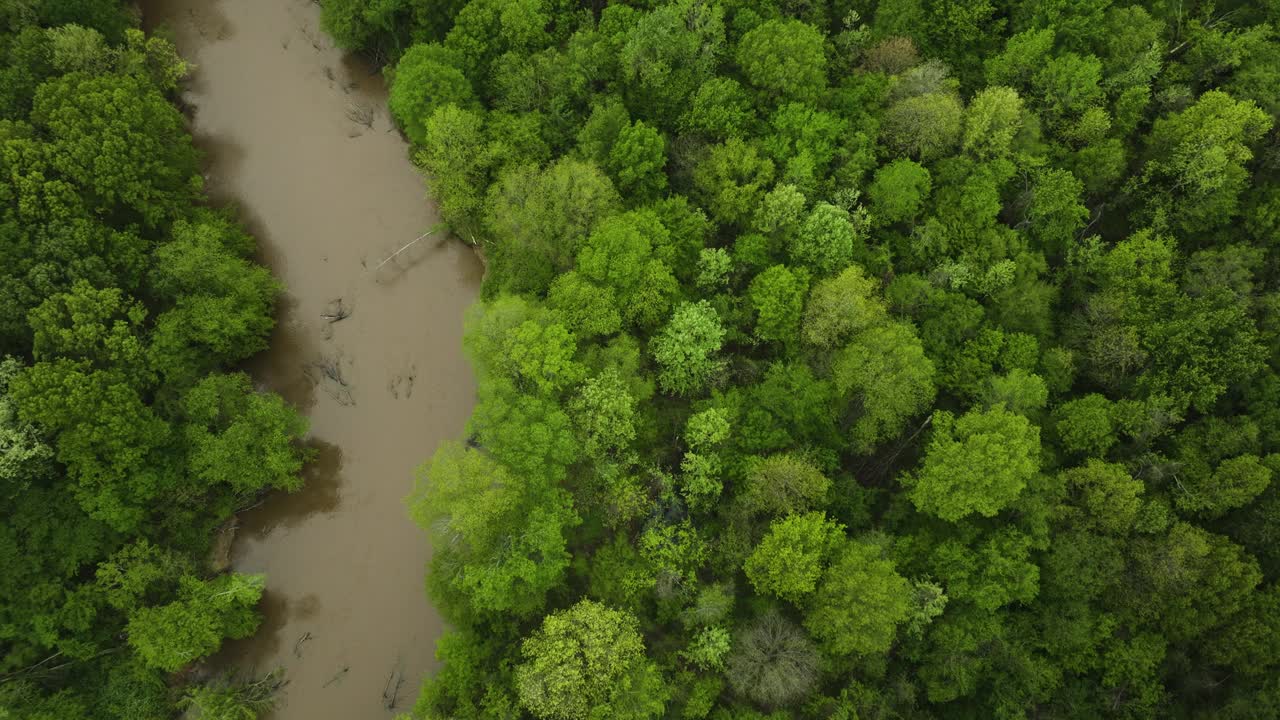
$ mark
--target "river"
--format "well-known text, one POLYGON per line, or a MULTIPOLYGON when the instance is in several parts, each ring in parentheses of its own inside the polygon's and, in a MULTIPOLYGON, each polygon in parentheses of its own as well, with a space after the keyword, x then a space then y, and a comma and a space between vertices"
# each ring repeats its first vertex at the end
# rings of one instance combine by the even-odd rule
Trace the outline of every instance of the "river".
POLYGON ((141 3, 147 28, 167 28, 184 57, 197 65, 184 93, 197 143, 206 155, 207 186, 215 202, 235 205, 260 244, 260 257, 286 285, 270 350, 250 364, 259 385, 280 393, 309 416, 317 460, 308 467, 306 488, 294 495, 271 495, 261 506, 242 514, 230 559, 235 571, 267 574, 263 624, 254 638, 228 644, 212 664, 262 672, 284 666, 289 681, 270 720, 358 720, 390 716, 411 706, 423 673, 430 671, 442 620, 426 601, 423 578, 430 552, 422 532, 408 519, 402 500, 411 489, 414 470, 443 439, 460 437, 474 400, 474 379, 460 349, 463 313, 477 294, 483 268, 470 250, 439 235, 422 239, 379 268, 382 261, 426 232, 438 219, 404 145, 386 113, 384 82, 363 63, 337 50, 319 28, 317 5, 310 0, 148 0, 141 3))

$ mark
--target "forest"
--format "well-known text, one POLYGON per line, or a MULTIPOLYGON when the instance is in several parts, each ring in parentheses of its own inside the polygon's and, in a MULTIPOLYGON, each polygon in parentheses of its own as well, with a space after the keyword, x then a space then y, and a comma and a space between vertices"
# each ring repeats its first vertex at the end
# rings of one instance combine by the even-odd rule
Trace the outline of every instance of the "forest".
MULTIPOLYGON (((409 720, 1045 720, 1088 719, 1263 720, 1280 717, 1280 170, 1280 3, 1254 0, 318 0, 333 40, 385 67, 392 113, 452 234, 485 257, 483 297, 467 316, 465 346, 480 384, 467 433, 426 456, 406 508, 434 549, 425 592, 449 624, 409 720)), ((256 630, 266 577, 228 571, 211 550, 226 524, 269 491, 297 491, 310 451, 307 418, 243 373, 244 361, 267 347, 281 291, 233 210, 211 205, 178 94, 192 68, 121 0, 0 0, 0 652, 0 720, 254 720, 269 710, 281 675, 197 677, 199 661, 256 630)))
POLYGON ((323 0, 325 27, 342 44, 387 62, 393 111, 452 231, 486 256, 484 299, 468 317, 466 347, 481 383, 467 437, 436 450, 407 504, 435 548, 426 586, 453 629, 437 644, 442 669, 426 681, 412 717, 422 720, 1105 718, 1280 718, 1280 407, 1280 267, 1275 242, 1280 224, 1280 53, 1275 2, 1179 0, 323 0))
POLYGON ((260 392, 238 368, 242 360, 266 347, 280 287, 268 271, 251 260, 256 243, 227 212, 210 208, 203 194, 200 161, 174 99, 188 67, 166 40, 143 35, 135 13, 118 0, 0 0, 0 385, 0 718, 7 720, 166 720, 185 708, 204 720, 250 720, 269 703, 273 676, 246 683, 183 681, 192 663, 216 651, 224 640, 253 634, 264 577, 224 572, 208 560, 216 529, 266 489, 298 489, 308 422, 277 396, 260 392))

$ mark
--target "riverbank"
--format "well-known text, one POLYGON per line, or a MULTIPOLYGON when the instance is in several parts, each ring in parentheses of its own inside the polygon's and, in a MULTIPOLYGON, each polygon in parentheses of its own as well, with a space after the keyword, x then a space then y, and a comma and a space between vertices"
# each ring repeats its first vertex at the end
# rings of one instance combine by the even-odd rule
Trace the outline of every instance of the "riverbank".
POLYGON ((293 496, 275 496, 244 514, 229 559, 234 570, 268 573, 262 629, 250 640, 228 644, 213 664, 263 672, 283 665, 290 681, 272 718, 370 718, 407 708, 422 674, 430 670, 440 619, 426 602, 421 579, 430 551, 402 508, 415 468, 442 439, 460 437, 474 398, 474 380, 460 349, 463 312, 477 294, 482 268, 472 251, 461 244, 427 237, 380 268, 382 261, 438 222, 402 140, 385 113, 385 88, 369 67, 335 49, 318 27, 318 6, 305 0, 200 2, 196 0, 152 0, 141 4, 148 27, 169 27, 181 53, 197 66, 184 94, 197 142, 206 155, 206 179, 214 201, 236 205, 260 243, 261 258, 287 286, 271 348, 249 368, 259 385, 279 392, 310 416, 317 459, 308 467, 306 488, 293 496))

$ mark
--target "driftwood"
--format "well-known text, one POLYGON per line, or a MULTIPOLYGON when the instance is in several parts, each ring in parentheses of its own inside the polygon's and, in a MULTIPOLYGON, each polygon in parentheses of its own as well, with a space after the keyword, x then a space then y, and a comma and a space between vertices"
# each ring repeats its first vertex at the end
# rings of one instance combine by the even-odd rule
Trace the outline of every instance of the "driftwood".
POLYGON ((335 323, 350 317, 354 309, 346 305, 343 298, 337 298, 330 301, 325 310, 321 315, 321 318, 331 323, 335 323))
POLYGON ((390 672, 383 690, 382 696, 384 708, 388 710, 395 709, 398 703, 399 693, 404 681, 403 673, 398 666, 398 661, 397 666, 390 672))
POLYGON ((299 660, 302 656, 302 645, 313 638, 312 633, 308 631, 301 635, 295 643, 293 650, 293 653, 299 660))
POLYGON ((342 679, 350 670, 350 666, 345 666, 332 677, 321 686, 326 688, 342 679))
POLYGON ((326 393, 341 405, 346 406, 354 406, 355 402, 342 370, 342 355, 330 356, 332 357, 322 357, 306 366, 305 371, 310 379, 321 386, 326 393), (310 374, 313 369, 319 371, 320 375, 318 379, 310 374))
POLYGON ((367 105, 361 104, 350 104, 346 112, 346 117, 354 123, 371 129, 375 118, 375 112, 373 108, 367 105))
POLYGON ((422 240, 435 234, 437 231, 433 229, 419 236, 410 242, 400 248, 380 262, 374 269, 375 272, 393 260, 402 253, 422 240))
POLYGON ((335 357, 323 357, 312 365, 322 373, 323 377, 328 379, 342 387, 349 386, 343 376, 341 365, 341 356, 335 357))

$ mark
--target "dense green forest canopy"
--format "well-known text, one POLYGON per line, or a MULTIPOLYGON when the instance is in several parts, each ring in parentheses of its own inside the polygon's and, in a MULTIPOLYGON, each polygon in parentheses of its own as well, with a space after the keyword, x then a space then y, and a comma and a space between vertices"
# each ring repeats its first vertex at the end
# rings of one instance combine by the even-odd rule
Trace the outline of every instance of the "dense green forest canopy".
POLYGON ((277 396, 257 392, 235 365, 266 346, 279 287, 268 271, 251 261, 255 242, 230 218, 205 206, 198 156, 172 98, 188 68, 169 42, 142 34, 132 13, 116 0, 0 0, 0 454, 0 718, 7 720, 167 720, 185 705, 207 720, 244 720, 264 699, 220 682, 183 690, 171 675, 257 627, 263 576, 215 573, 207 561, 214 529, 266 488, 297 489, 307 423, 277 396))
POLYGON ((1128 0, 323 0, 325 26, 342 43, 392 61, 391 109, 413 144, 447 222, 489 259, 483 301, 468 320, 467 345, 481 382, 467 443, 443 446, 423 471, 411 508, 435 543, 428 590, 455 628, 438 645, 444 668, 423 687, 417 718, 583 720, 630 718, 1280 718, 1280 379, 1280 289, 1275 242, 1280 224, 1280 47, 1274 1, 1128 0))

